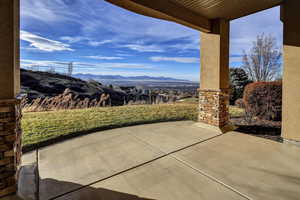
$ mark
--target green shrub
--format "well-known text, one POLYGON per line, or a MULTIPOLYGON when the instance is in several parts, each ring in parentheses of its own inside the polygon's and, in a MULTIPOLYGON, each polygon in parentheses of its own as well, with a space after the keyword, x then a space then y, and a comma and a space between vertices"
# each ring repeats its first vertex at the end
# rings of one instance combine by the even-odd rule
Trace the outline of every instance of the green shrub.
POLYGON ((277 121, 281 121, 282 101, 282 81, 276 81, 274 82, 258 82, 252 83, 246 86, 243 99, 244 100, 246 115, 249 118, 257 117, 260 119, 270 120, 277 121))

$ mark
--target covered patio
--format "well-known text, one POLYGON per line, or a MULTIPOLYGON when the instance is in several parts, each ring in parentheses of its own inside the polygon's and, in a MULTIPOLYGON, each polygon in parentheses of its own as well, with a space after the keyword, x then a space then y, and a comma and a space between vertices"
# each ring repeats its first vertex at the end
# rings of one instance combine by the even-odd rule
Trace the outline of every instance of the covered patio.
POLYGON ((142 125, 99 132, 77 138, 37 150, 28 154, 24 154, 20 175, 18 196, 22 199, 39 199, 44 200, 48 199, 71 200, 133 200, 137 199, 168 200, 179 200, 188 199, 192 200, 229 199, 259 199, 268 200, 283 199, 287 200, 298 199, 300 192, 299 188, 300 180, 300 161, 299 156, 300 148, 236 132, 230 132, 226 134, 221 134, 214 129, 200 127, 197 123, 190 121, 180 121, 142 125))
MULTIPOLYGON (((167 0, 163 1, 143 0, 106 0, 116 5, 140 14, 161 19, 175 22, 201 31, 201 80, 199 94, 199 122, 195 125, 191 123, 177 122, 175 127, 184 126, 180 135, 171 135, 177 132, 173 124, 166 125, 158 124, 159 135, 163 137, 164 133, 171 134, 164 140, 150 138, 153 132, 141 136, 135 135, 133 140, 125 137, 133 137, 130 128, 119 130, 125 136, 118 136, 123 139, 121 143, 128 144, 125 149, 121 149, 120 145, 114 144, 111 154, 103 160, 96 157, 89 157, 107 149, 88 148, 90 142, 82 143, 82 148, 69 144, 61 143, 62 154, 69 148, 79 149, 80 159, 89 158, 84 169, 91 173, 81 175, 75 180, 61 178, 68 175, 72 177, 78 173, 72 173, 71 168, 60 174, 56 174, 57 169, 52 160, 61 159, 55 155, 50 162, 47 158, 51 157, 51 150, 41 150, 37 161, 41 179, 50 179, 49 185, 39 182, 39 190, 46 191, 58 182, 55 188, 63 189, 65 184, 78 189, 65 191, 64 196, 55 196, 46 192, 40 199, 58 198, 67 199, 96 199, 88 195, 95 194, 98 199, 187 199, 214 199, 218 198, 227 199, 296 199, 299 195, 299 148, 295 146, 300 143, 300 95, 299 91, 300 79, 300 27, 298 23, 300 19, 300 0, 167 0), (232 132, 229 122, 229 63, 230 21, 253 13, 281 5, 281 19, 284 25, 284 43, 283 104, 283 121, 282 136, 286 144, 280 144, 232 132), (133 164, 126 166, 126 158, 132 157, 141 159, 140 161, 133 160, 133 164), (132 149, 127 149, 134 140, 138 140, 141 145, 132 149), (92 168, 96 165, 111 169, 114 173, 107 173, 104 169, 92 168), (93 179, 80 183, 75 181, 96 175, 93 179), (112 158, 112 165, 104 166, 108 158, 112 158), (191 141, 186 133, 191 132, 191 141), (125 193, 135 196, 121 196, 125 193), (100 196, 104 193, 110 197, 100 196), (176 137, 182 139, 176 142, 176 137), (288 144, 297 144, 292 147, 288 144), (123 150, 125 154, 119 153, 123 150)), ((21 163, 21 130, 20 126, 21 116, 19 95, 20 89, 20 63, 19 52, 20 0, 5 0, 0 2, 0 63, 1 67, 0 82, 0 197, 16 193, 18 189, 18 182, 22 180, 22 176, 18 176, 21 163)), ((148 132, 135 130, 134 132, 142 134, 148 132)), ((76 170, 77 164, 68 165, 76 170)), ((106 137, 98 134, 89 137, 106 137)), ((58 191, 55 195, 62 194, 58 191)), ((69 155, 65 154, 64 159, 69 155)))

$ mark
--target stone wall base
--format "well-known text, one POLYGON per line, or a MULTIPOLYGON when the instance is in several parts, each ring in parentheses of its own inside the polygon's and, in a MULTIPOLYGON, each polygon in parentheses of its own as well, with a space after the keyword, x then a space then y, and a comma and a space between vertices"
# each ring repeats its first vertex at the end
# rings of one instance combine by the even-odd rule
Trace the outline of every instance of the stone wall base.
POLYGON ((300 141, 296 141, 288 139, 285 139, 283 140, 285 144, 292 145, 300 147, 300 141))
POLYGON ((215 132, 221 134, 227 133, 233 131, 237 129, 238 127, 235 126, 229 123, 227 125, 220 127, 208 124, 206 123, 198 122, 194 124, 196 125, 195 126, 205 129, 207 129, 215 132))
POLYGON ((227 89, 223 89, 221 90, 199 90, 199 122, 205 123, 211 125, 219 127, 223 127, 227 125, 229 122, 229 90, 227 89))
POLYGON ((17 189, 17 185, 18 173, 21 160, 21 127, 20 123, 22 114, 21 115, 20 99, 11 99, 9 100, 0 100, 0 198, 7 195, 16 193, 17 189))

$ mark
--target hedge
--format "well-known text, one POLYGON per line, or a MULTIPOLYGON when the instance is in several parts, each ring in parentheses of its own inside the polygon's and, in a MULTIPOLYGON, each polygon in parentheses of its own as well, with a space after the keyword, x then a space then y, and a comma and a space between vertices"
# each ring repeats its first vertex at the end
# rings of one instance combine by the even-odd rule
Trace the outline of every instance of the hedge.
POLYGON ((260 119, 277 121, 281 121, 282 115, 281 116, 282 108, 282 81, 275 81, 273 82, 257 82, 247 85, 245 89, 243 98, 245 107, 246 115, 251 118, 256 117, 260 119))

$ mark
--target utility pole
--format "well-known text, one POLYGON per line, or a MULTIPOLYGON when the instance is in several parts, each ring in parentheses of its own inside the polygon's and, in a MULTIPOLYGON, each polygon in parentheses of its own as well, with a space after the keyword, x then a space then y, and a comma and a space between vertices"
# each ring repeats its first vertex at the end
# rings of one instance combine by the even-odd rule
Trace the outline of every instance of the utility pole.
POLYGON ((68 76, 72 76, 73 70, 73 62, 70 62, 68 65, 68 70, 67 74, 68 76))
POLYGON ((32 65, 32 71, 39 71, 39 65, 32 65))
POLYGON ((55 66, 50 66, 49 71, 51 73, 55 73, 55 66))

